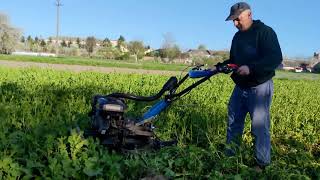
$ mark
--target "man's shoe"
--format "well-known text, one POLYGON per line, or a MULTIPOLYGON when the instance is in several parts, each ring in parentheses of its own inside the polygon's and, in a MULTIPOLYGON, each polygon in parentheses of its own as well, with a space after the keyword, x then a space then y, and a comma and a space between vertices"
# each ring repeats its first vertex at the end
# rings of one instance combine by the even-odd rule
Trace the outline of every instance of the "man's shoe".
POLYGON ((253 168, 256 173, 261 173, 265 170, 265 166, 257 165, 256 164, 253 168))
POLYGON ((259 166, 254 166, 253 168, 256 173, 262 173, 263 171, 263 169, 259 166))

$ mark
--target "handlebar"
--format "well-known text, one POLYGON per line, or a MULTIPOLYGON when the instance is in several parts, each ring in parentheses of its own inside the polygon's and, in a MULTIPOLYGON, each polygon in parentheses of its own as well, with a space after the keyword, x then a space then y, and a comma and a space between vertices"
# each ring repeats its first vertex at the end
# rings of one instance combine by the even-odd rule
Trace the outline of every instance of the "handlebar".
POLYGON ((163 86, 161 90, 155 95, 151 96, 139 96, 131 94, 123 93, 114 93, 107 95, 108 97, 121 98, 129 99, 139 101, 153 101, 159 98, 167 91, 172 91, 175 87, 179 87, 177 85, 178 81, 176 77, 172 76, 163 86))
POLYGON ((210 77, 221 72, 226 74, 234 71, 238 69, 238 67, 236 64, 232 64, 220 65, 218 62, 215 69, 203 69, 201 68, 205 65, 201 64, 194 67, 179 81, 178 81, 176 77, 172 76, 164 85, 160 91, 156 95, 150 96, 139 96, 131 94, 123 93, 114 93, 107 95, 107 97, 122 98, 134 100, 139 101, 153 101, 161 97, 165 92, 169 91, 170 93, 166 97, 167 100, 171 100, 177 97, 179 97, 186 93, 187 93, 192 89, 209 79, 210 79, 210 77), (185 89, 176 94, 175 95, 175 91, 188 77, 193 78, 203 78, 185 89))
POLYGON ((232 72, 236 71, 239 67, 238 65, 234 64, 230 64, 222 65, 219 63, 216 65, 216 69, 220 72, 227 74, 231 72, 232 72))
POLYGON ((238 69, 238 65, 234 64, 230 64, 222 65, 217 64, 215 69, 202 69, 200 68, 204 65, 200 65, 193 68, 189 72, 190 79, 191 78, 198 78, 211 76, 221 72, 227 74, 234 71, 238 69))

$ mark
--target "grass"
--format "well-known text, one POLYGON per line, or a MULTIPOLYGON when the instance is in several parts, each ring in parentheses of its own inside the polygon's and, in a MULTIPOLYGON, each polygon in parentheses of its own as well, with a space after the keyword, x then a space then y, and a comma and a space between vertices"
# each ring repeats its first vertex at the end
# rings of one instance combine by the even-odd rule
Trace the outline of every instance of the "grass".
POLYGON ((135 62, 130 60, 110 60, 90 58, 74 57, 46 57, 28 56, 4 55, 0 55, 0 59, 3 60, 15 61, 32 62, 44 63, 57 64, 80 65, 96 66, 103 67, 112 67, 129 68, 138 69, 157 70, 176 71, 180 71, 186 68, 187 66, 183 64, 166 64, 158 62, 152 61, 135 62))
MULTIPOLYGON (((151 61, 141 61, 137 63, 131 60, 115 60, 97 59, 93 58, 71 57, 47 57, 27 56, 5 55, 0 55, 0 60, 18 61, 27 62, 47 63, 54 64, 82 65, 90 66, 107 67, 131 68, 134 69, 158 70, 175 71, 181 71, 188 66, 184 64, 167 64, 159 62, 151 61)), ((276 71, 276 76, 274 77, 278 79, 301 80, 299 79, 306 80, 320 80, 320 74, 308 73, 300 73, 281 71, 276 71)))
POLYGON ((298 80, 319 80, 320 78, 320 74, 308 73, 298 73, 292 72, 280 71, 276 71, 276 75, 275 78, 280 79, 298 80))

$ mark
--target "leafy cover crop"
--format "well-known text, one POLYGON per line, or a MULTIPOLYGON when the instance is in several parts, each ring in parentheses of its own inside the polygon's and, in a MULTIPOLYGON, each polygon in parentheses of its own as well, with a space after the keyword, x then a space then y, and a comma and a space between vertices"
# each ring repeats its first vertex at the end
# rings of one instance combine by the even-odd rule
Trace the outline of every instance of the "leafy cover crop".
MULTIPOLYGON (((205 83, 176 102, 162 114, 158 118, 156 123, 158 136, 163 139, 177 138, 179 142, 177 147, 171 147, 155 152, 143 152, 134 154, 122 155, 111 152, 92 139, 83 139, 77 129, 75 124, 79 124, 81 131, 88 126, 89 118, 87 114, 90 109, 91 98, 96 94, 108 94, 114 92, 126 92, 141 95, 150 95, 156 93, 166 81, 168 77, 154 75, 84 73, 74 73, 49 70, 0 68, 0 178, 5 179, 116 179, 136 179, 158 175, 170 178, 203 179, 255 179, 259 178, 294 179, 320 179, 320 173, 320 80, 274 80, 275 90, 272 108, 272 164, 262 173, 256 173, 251 167, 254 163, 253 139, 250 134, 250 119, 247 120, 240 152, 236 157, 226 157, 223 152, 226 130, 227 103, 234 84, 227 75, 219 75, 211 78, 211 82, 205 83)), ((129 108, 127 113, 131 116, 140 116, 152 103, 145 103, 128 101, 129 108)))

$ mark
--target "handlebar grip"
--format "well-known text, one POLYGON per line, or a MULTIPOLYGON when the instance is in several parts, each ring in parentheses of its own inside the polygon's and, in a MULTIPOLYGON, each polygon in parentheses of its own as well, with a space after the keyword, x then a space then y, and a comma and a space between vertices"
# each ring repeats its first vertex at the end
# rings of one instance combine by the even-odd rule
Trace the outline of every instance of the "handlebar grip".
POLYGON ((228 67, 232 69, 238 69, 240 67, 238 65, 234 64, 227 64, 228 67))
POLYGON ((240 67, 236 64, 226 64, 218 63, 216 66, 218 72, 221 72, 227 74, 234 71, 238 69, 240 67))

